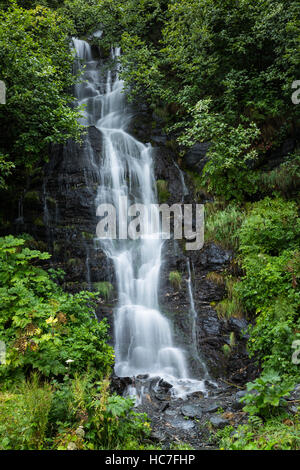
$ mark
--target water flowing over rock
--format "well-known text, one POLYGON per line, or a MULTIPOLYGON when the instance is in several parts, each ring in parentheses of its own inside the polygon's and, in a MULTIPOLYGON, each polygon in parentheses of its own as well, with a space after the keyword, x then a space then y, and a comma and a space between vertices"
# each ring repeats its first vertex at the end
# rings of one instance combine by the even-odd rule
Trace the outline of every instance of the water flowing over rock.
MULTIPOLYGON (((139 203, 147 213, 148 217, 142 236, 134 242, 123 237, 116 238, 101 236, 95 241, 113 263, 117 283, 118 303, 115 313, 115 339, 116 361, 115 371, 118 376, 125 377, 146 374, 153 376, 164 377, 173 385, 179 380, 179 388, 183 389, 185 379, 190 379, 184 352, 174 344, 170 321, 159 311, 158 292, 161 265, 163 254, 163 240, 157 234, 157 228, 149 211, 157 201, 156 187, 151 146, 142 144, 126 131, 131 117, 127 106, 122 81, 118 77, 117 63, 114 70, 107 71, 106 84, 103 91, 97 72, 97 62, 93 59, 91 49, 88 43, 74 38, 74 44, 77 55, 85 63, 84 82, 76 87, 76 92, 79 103, 86 105, 83 121, 85 125, 95 126, 102 134, 102 161, 98 166, 93 154, 93 147, 87 144, 88 155, 98 174, 100 182, 96 198, 96 206, 109 203, 118 210, 118 222, 119 228, 123 223, 127 233, 127 215, 123 221, 125 209, 120 206, 125 199, 128 206, 139 203)), ((113 62, 117 62, 120 51, 117 47, 112 51, 111 58, 113 62)), ((203 384, 199 382, 198 388, 203 389, 203 384)), ((195 388, 196 381, 191 381, 195 388)))

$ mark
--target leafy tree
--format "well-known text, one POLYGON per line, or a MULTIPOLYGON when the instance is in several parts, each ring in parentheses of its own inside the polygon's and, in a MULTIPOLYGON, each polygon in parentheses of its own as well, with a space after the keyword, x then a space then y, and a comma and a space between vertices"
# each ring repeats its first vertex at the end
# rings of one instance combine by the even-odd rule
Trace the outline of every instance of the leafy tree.
POLYGON ((0 142, 0 148, 15 165, 20 165, 30 169, 36 162, 42 159, 47 159, 47 150, 50 143, 64 142, 69 138, 79 138, 81 129, 77 121, 79 111, 70 107, 73 98, 69 92, 76 79, 72 73, 73 56, 69 43, 69 34, 72 24, 65 18, 47 8, 40 6, 30 10, 25 10, 12 2, 8 9, 0 12, 0 58, 1 78, 6 83, 7 91, 7 104, 0 106, 0 123, 2 131, 0 142))

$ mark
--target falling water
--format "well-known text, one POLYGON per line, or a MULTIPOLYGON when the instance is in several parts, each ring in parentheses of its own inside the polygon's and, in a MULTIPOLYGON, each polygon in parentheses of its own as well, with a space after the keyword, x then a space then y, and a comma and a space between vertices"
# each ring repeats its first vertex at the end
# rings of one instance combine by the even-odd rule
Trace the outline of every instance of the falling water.
MULTIPOLYGON (((183 383, 185 379, 194 383, 189 377, 183 350, 174 346, 169 321, 159 312, 158 291, 163 243, 160 237, 155 237, 156 229, 149 218, 145 231, 139 240, 113 239, 99 239, 100 246, 113 263, 116 276, 119 299, 115 314, 115 342, 116 360, 115 371, 118 376, 136 376, 143 374, 168 378, 171 383, 183 383)), ((96 199, 96 206, 109 203, 119 210, 122 198, 127 197, 130 205, 134 203, 140 203, 150 210, 150 205, 157 203, 151 146, 142 144, 125 131, 130 120, 123 89, 123 82, 118 75, 118 71, 108 71, 105 87, 98 71, 99 61, 93 59, 91 49, 87 42, 73 39, 78 58, 85 62, 84 82, 76 86, 76 92, 79 103, 87 105, 82 123, 96 126, 101 132, 103 139, 102 161, 98 171, 100 182, 96 199)), ((117 61, 120 51, 117 47, 112 53, 111 58, 117 61)), ((88 158, 94 159, 91 154, 88 158)), ((125 219, 127 225, 127 215, 125 219)))
POLYGON ((187 263, 188 277, 187 282, 189 298, 190 302, 190 306, 192 322, 192 342, 193 344, 195 357, 197 360, 201 369, 205 379, 208 379, 209 377, 208 371, 205 363, 201 357, 198 350, 197 345, 198 344, 196 327, 197 323, 197 314, 195 306, 193 292, 192 283, 191 268, 189 259, 187 259, 187 263))

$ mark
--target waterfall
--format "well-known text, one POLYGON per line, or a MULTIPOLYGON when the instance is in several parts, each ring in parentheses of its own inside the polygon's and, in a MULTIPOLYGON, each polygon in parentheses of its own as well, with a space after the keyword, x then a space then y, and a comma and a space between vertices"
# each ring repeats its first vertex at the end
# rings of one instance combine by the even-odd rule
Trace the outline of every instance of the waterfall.
MULTIPOLYGON (((159 310, 158 293, 160 270, 162 261, 163 241, 157 234, 157 229, 150 216, 142 236, 137 240, 103 238, 98 240, 102 250, 113 263, 117 282, 118 302, 115 313, 115 348, 116 356, 115 371, 118 376, 137 376, 143 374, 167 378, 173 384, 177 383, 188 378, 188 372, 184 352, 174 345, 170 323, 159 310)), ((74 38, 73 42, 77 56, 85 65, 83 80, 75 89, 79 105, 86 104, 82 124, 96 126, 101 132, 103 140, 102 160, 97 170, 100 182, 95 203, 97 207, 101 204, 111 204, 119 211, 122 200, 127 197, 129 205, 136 203, 143 204, 146 209, 157 202, 157 198, 151 147, 138 141, 126 131, 131 118, 123 89, 123 81, 119 78, 117 66, 107 72, 105 84, 101 78, 98 61, 93 59, 91 49, 88 43, 74 38)), ((111 59, 117 62, 121 50, 117 48, 111 52, 111 59)), ((127 214, 124 220, 127 225, 127 214)))

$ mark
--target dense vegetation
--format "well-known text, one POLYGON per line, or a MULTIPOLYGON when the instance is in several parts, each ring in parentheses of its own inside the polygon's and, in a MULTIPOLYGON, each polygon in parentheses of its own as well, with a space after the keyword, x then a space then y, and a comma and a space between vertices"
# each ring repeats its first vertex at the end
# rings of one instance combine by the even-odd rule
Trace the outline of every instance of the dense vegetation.
MULTIPOLYGON (((71 36, 88 37, 98 29, 103 30, 103 37, 90 39, 106 54, 111 45, 122 45, 122 74, 132 100, 146 100, 155 117, 168 133, 169 143, 177 151, 182 164, 189 148, 199 142, 209 142, 208 159, 202 172, 190 171, 189 175, 199 202, 211 200, 207 205, 206 238, 236 252, 235 268, 224 275, 228 296, 215 308, 222 317, 246 315, 252 324, 247 347, 261 369, 261 377, 247 387, 258 392, 246 396, 245 405, 250 417, 248 425, 238 429, 234 435, 230 427, 220 432, 221 448, 299 448, 299 424, 297 414, 288 420, 282 407, 282 399, 300 379, 300 366, 292 363, 293 344, 300 339, 300 249, 299 195, 300 165, 299 132, 300 106, 291 103, 292 83, 299 78, 300 50, 300 5, 296 0, 95 0, 0 1, 0 78, 7 84, 7 106, 0 106, 0 186, 4 198, 14 191, 15 179, 31 174, 48 158, 48 145, 54 142, 64 142, 71 137, 79 140, 82 131, 77 121, 80 111, 72 106, 72 86, 77 79, 72 73, 73 54, 69 47, 71 36), (280 150, 288 139, 294 141, 291 149, 282 154, 280 150)), ((10 236, 0 240, 0 300, 1 306, 0 337, 7 345, 7 365, 0 368, 0 375, 3 385, 0 400, 1 449, 66 448, 73 442, 79 448, 138 448, 150 429, 145 416, 134 414, 131 401, 110 394, 107 377, 113 358, 113 351, 107 344, 106 322, 97 323, 93 316, 94 295, 84 292, 73 296, 62 291, 54 277, 60 273, 46 272, 43 262, 49 255, 30 248, 34 241, 10 236), (82 425, 87 433, 83 440, 82 425)), ((181 273, 171 272, 170 281, 180 287, 181 273)), ((164 181, 157 181, 162 201, 167 196, 164 181)))

